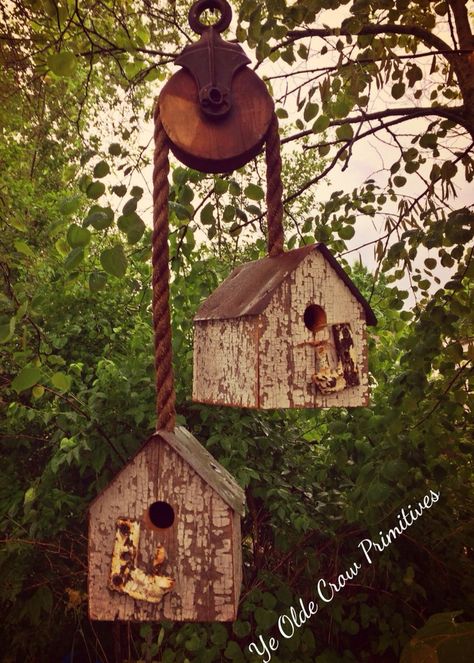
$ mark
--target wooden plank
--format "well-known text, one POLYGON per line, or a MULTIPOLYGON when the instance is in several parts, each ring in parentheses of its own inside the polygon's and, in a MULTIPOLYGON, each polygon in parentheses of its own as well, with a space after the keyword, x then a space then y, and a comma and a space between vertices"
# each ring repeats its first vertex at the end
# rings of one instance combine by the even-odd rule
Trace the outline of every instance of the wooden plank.
POLYGON ((238 609, 241 591, 243 576, 242 542, 241 541, 241 520, 238 514, 234 512, 232 523, 232 533, 233 549, 234 553, 233 558, 234 582, 234 599, 236 608, 238 609))
POLYGON ((256 407, 258 402, 257 385, 257 318, 243 318, 236 320, 196 321, 194 329, 193 377, 193 400, 199 402, 247 407, 256 407))
POLYGON ((292 274, 275 291, 267 308, 259 317, 258 373, 259 395, 259 407, 264 409, 281 407, 288 408, 295 406, 294 393, 292 386, 292 376, 295 369, 294 358, 291 351, 292 343, 292 328, 289 313, 291 298, 292 274))
POLYGON ((344 380, 348 386, 358 386, 360 381, 357 363, 357 359, 355 354, 354 343, 352 336, 351 327, 348 323, 340 323, 332 326, 337 355, 343 367, 344 380))

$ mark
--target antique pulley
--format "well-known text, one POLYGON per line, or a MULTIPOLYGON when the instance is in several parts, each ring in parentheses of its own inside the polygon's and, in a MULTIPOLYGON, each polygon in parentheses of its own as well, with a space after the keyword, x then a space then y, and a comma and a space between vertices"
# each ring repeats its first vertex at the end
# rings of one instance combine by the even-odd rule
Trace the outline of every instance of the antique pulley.
POLYGON ((183 68, 172 76, 161 92, 159 99, 161 119, 172 151, 179 160, 189 167, 209 173, 219 173, 228 172, 244 165, 259 153, 265 140, 273 115, 273 102, 262 80, 247 66, 250 62, 240 45, 223 40, 221 34, 230 24, 232 13, 229 4, 224 0, 198 0, 191 8, 189 15, 190 27, 201 37, 198 41, 187 46, 174 62, 183 68), (220 11, 220 19, 212 25, 205 25, 201 20, 202 13, 208 9, 220 11))

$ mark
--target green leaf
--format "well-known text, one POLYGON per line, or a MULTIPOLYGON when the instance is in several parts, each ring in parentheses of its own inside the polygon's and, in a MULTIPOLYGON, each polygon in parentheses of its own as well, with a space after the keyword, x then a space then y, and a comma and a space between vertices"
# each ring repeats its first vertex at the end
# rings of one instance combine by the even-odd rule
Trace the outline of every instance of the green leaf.
POLYGON ((359 19, 355 17, 350 17, 345 19, 342 23, 341 28, 348 31, 351 34, 357 34, 361 31, 363 27, 363 23, 359 19))
POLYGON ((343 118, 347 116, 351 110, 353 105, 353 102, 349 96, 344 95, 337 98, 335 102, 332 105, 333 114, 337 118, 343 118))
POLYGON ((234 220, 235 216, 235 207, 232 205, 226 205, 223 212, 223 216, 222 217, 224 222, 230 222, 234 220))
POLYGON ((228 633, 226 628, 222 624, 218 623, 214 623, 212 626, 211 637, 211 641, 218 646, 221 647, 227 642, 228 638, 228 633))
POLYGON ((317 103, 308 102, 305 107, 304 114, 304 120, 307 122, 311 121, 317 115, 319 111, 319 107, 317 103))
POLYGON ((446 14, 448 10, 448 3, 444 0, 443 0, 434 6, 434 10, 438 15, 442 16, 446 14))
POLYGON ((370 502, 375 504, 378 503, 383 503, 390 493, 389 487, 385 484, 375 481, 369 487, 366 493, 367 499, 370 502))
POLYGON ((241 188, 239 184, 234 180, 229 181, 229 193, 233 196, 239 196, 241 193, 241 188))
POLYGON ((16 322, 16 319, 13 315, 8 323, 0 325, 0 343, 4 343, 10 340, 14 334, 16 322))
POLYGON ((396 175, 393 179, 393 182, 395 186, 400 187, 404 186, 406 184, 407 180, 404 176, 400 176, 396 175))
POLYGON ((336 133, 337 137, 341 140, 349 140, 353 138, 354 133, 353 128, 351 124, 342 124, 344 125, 340 125, 336 130, 336 133))
POLYGON ((24 501, 24 505, 27 505, 31 503, 36 499, 37 495, 37 489, 35 485, 33 485, 25 491, 24 498, 23 503, 24 501))
POLYGON ((62 237, 55 242, 55 247, 59 254, 64 257, 65 256, 69 253, 70 247, 66 241, 62 237))
POLYGON ((127 267, 127 259, 124 252, 122 244, 116 244, 113 248, 104 250, 100 257, 101 264, 105 271, 110 274, 119 278, 125 275, 127 267))
POLYGON ((456 174, 458 169, 457 168, 456 164, 452 161, 445 161, 441 167, 441 175, 445 180, 453 178, 456 174))
POLYGON ((59 209, 61 213, 67 216, 76 213, 79 209, 81 205, 81 196, 72 196, 74 197, 69 197, 62 199, 59 205, 59 209))
POLYGON ((22 219, 15 217, 8 219, 9 224, 16 229, 21 232, 26 232, 28 228, 26 224, 22 219))
POLYGON ((103 289, 107 282, 107 275, 103 272, 95 271, 90 274, 89 279, 89 288, 91 292, 97 292, 103 289))
POLYGON ((210 225, 215 223, 214 216, 214 207, 211 203, 207 203, 201 211, 200 216, 201 223, 206 225, 210 225))
POLYGON ((84 259, 84 249, 81 247, 76 247, 70 252, 65 261, 64 265, 67 271, 71 271, 77 267, 84 259))
POLYGON ((66 374, 62 372, 55 372, 51 378, 51 383, 56 389, 60 391, 65 392, 69 390, 71 385, 71 377, 66 374))
POLYGON ((404 461, 399 459, 390 460, 385 463, 382 468, 382 472, 385 477, 390 480, 396 481, 406 474, 409 470, 408 466, 404 461))
POLYGON ((408 161, 405 166, 405 170, 407 174, 411 174, 415 172, 419 169, 420 165, 421 164, 417 161, 408 161))
POLYGON ((87 175, 83 174, 80 179, 78 185, 79 183, 79 188, 81 192, 86 193, 88 187, 92 182, 91 178, 87 175))
POLYGON ((245 188, 244 193, 246 196, 252 200, 259 201, 264 198, 264 193, 263 189, 259 186, 251 183, 245 188))
POLYGON ((255 619, 257 624, 261 629, 266 630, 270 629, 274 625, 278 618, 276 613, 272 610, 268 610, 262 607, 257 607, 255 614, 255 619))
POLYGON ((422 135, 419 141, 420 146, 424 148, 428 148, 432 149, 436 148, 437 144, 437 137, 435 134, 429 133, 425 133, 427 134, 422 135))
POLYGON ((229 659, 238 663, 244 663, 245 659, 241 649, 237 642, 230 640, 228 643, 226 648, 224 652, 224 656, 229 659))
POLYGON ((35 254, 28 244, 25 241, 21 240, 15 240, 14 242, 14 246, 17 251, 28 257, 34 258, 35 254))
POLYGON ((349 240, 354 236, 355 232, 355 231, 354 227, 350 225, 345 225, 347 226, 344 226, 338 230, 338 234, 340 238, 345 240, 349 240))
POLYGON ((121 147, 119 143, 111 143, 109 146, 108 150, 109 154, 113 155, 114 156, 119 156, 121 153, 121 147))
POLYGON ((84 225, 91 225, 97 230, 102 230, 112 225, 114 218, 114 212, 110 206, 106 207, 102 207, 98 205, 93 205, 90 209, 88 215, 84 221, 84 225))
POLYGON ((173 201, 170 201, 169 204, 170 211, 174 213, 179 220, 187 220, 191 218, 190 209, 184 205, 177 203, 173 201))
POLYGON ((233 631, 235 635, 239 638, 243 638, 249 635, 251 631, 251 626, 249 622, 245 621, 237 621, 233 623, 233 631))
POLYGON ((32 387, 41 379, 42 375, 41 370, 37 367, 25 367, 16 376, 13 380, 11 384, 12 388, 18 393, 19 393, 32 387))
POLYGON ((95 200, 102 196, 105 192, 105 184, 98 181, 94 181, 89 184, 86 190, 86 194, 88 198, 95 200))
POLYGON ((300 44, 300 45, 298 48, 298 54, 301 59, 307 60, 308 58, 308 48, 304 44, 300 44))
POLYGON ((315 133, 320 133, 324 131, 328 128, 330 124, 330 120, 329 116, 325 115, 320 115, 314 123, 312 127, 312 131, 315 133))
POLYGON ((145 229, 145 225, 142 219, 134 212, 120 216, 117 222, 119 229, 127 235, 128 244, 134 244, 140 240, 144 233, 145 229))
POLYGON ((74 248, 77 247, 83 247, 89 244, 91 236, 90 231, 76 224, 72 224, 68 229, 67 234, 67 240, 70 246, 74 248))
POLYGON ((147 26, 143 24, 139 24, 136 33, 138 37, 142 43, 142 45, 147 45, 150 41, 150 34, 149 30, 147 26))
POLYGON ((76 57, 72 52, 62 51, 62 52, 51 55, 47 58, 47 63, 50 69, 58 76, 63 76, 67 77, 72 75, 76 69, 77 63, 76 57))
POLYGON ((123 215, 127 215, 135 211, 137 207, 137 199, 133 197, 132 197, 124 204, 122 212, 123 215))
POLYGON ((403 159, 408 162, 409 161, 413 161, 418 155, 418 151, 416 148, 412 147, 403 152, 403 159))
POLYGON ((183 167, 179 166, 173 170, 172 176, 174 184, 182 185, 186 183, 190 176, 190 171, 183 167))
POLYGON ((423 80, 423 73, 420 67, 415 64, 411 64, 407 70, 406 75, 409 82, 409 87, 413 87, 417 81, 423 80))
POLYGON ((102 178, 109 174, 110 172, 110 168, 108 164, 104 159, 96 164, 94 168, 93 175, 96 178, 102 178))
POLYGON ((112 192, 119 197, 124 197, 127 191, 127 189, 126 185, 118 185, 112 187, 112 192))
POLYGON ((33 398, 38 399, 40 398, 44 395, 45 391, 44 387, 41 385, 37 385, 32 388, 32 394, 33 398))
POLYGON ((229 187, 229 182, 226 180, 217 177, 214 183, 214 190, 216 194, 221 195, 227 192, 227 191, 229 187))
POLYGON ((395 83, 392 87, 391 93, 393 98, 398 100, 399 99, 405 94, 405 84, 401 82, 395 83))

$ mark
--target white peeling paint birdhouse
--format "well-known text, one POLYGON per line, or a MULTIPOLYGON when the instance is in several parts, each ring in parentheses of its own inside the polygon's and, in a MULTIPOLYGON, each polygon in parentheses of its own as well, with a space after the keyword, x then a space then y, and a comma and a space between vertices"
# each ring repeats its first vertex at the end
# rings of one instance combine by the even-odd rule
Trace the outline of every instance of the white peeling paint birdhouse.
POLYGON ((89 518, 89 616, 96 620, 115 620, 156 621, 164 619, 176 621, 231 621, 236 618, 241 586, 242 565, 240 519, 244 512, 245 498, 242 490, 231 476, 186 429, 179 427, 173 432, 157 431, 90 506, 89 518))
POLYGON ((230 275, 202 305, 194 318, 194 359, 193 398, 196 402, 255 408, 315 408, 367 406, 369 401, 366 326, 377 324, 374 313, 355 285, 324 244, 319 243, 242 265, 234 270, 230 275))

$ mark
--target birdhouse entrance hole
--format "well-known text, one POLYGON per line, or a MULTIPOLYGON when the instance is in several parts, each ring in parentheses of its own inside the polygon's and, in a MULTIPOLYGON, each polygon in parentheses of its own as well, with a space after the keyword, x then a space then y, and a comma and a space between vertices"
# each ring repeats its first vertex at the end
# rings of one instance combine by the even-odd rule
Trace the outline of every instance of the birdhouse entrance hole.
POLYGON ((323 308, 315 304, 311 304, 305 309, 303 318, 305 326, 311 331, 315 332, 321 329, 327 325, 327 319, 326 314, 323 308))
POLYGON ((156 501, 150 505, 148 511, 149 519, 154 526, 160 529, 165 529, 171 527, 174 522, 175 516, 173 508, 169 503, 162 501, 156 501))

